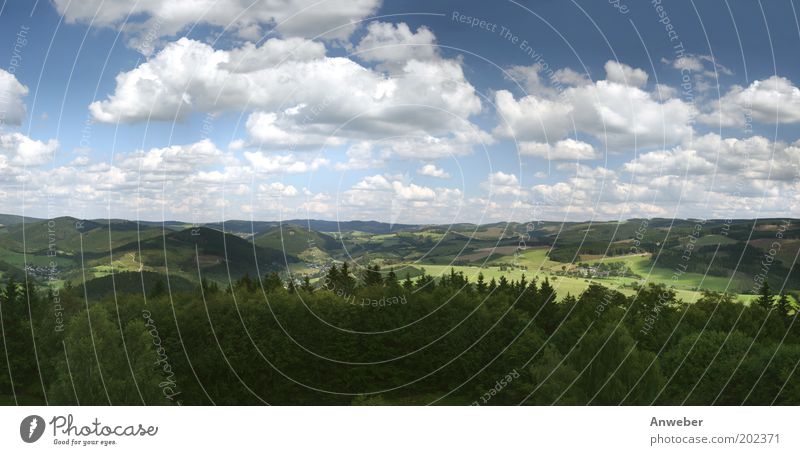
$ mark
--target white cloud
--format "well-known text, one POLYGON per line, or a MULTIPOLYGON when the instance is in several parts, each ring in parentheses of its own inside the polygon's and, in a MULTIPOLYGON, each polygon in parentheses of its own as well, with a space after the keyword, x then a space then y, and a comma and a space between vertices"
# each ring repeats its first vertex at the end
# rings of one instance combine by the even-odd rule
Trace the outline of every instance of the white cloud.
POLYGON ((135 69, 117 75, 115 92, 105 100, 92 103, 90 109, 97 120, 104 122, 137 122, 147 120, 173 120, 194 111, 213 112, 250 107, 274 112, 280 109, 282 115, 299 119, 311 118, 306 124, 333 123, 338 125, 349 121, 349 128, 371 131, 445 130, 461 119, 481 111, 481 103, 473 88, 466 80, 458 62, 450 60, 440 60, 429 62, 409 61, 398 75, 386 77, 345 58, 294 59, 298 56, 287 51, 281 64, 262 68, 258 64, 253 71, 233 73, 230 69, 231 51, 216 50, 201 42, 181 38, 135 69))
POLYGON ((696 54, 685 54, 678 59, 672 60, 662 58, 661 62, 671 66, 675 69, 683 71, 689 71, 695 73, 700 73, 697 75, 714 78, 720 75, 730 76, 734 74, 732 70, 721 64, 716 62, 714 58, 708 55, 696 54))
POLYGON ((28 94, 28 88, 20 83, 14 75, 4 70, 0 69, 0 126, 4 123, 13 125, 17 125, 21 124, 26 115, 26 110, 25 105, 22 99, 28 94))
POLYGON ((566 88, 558 97, 538 96, 533 94, 516 99, 506 90, 497 91, 495 97, 499 123, 493 133, 499 137, 514 138, 520 142, 540 142, 553 143, 579 132, 590 135, 613 152, 680 143, 693 133, 691 121, 695 113, 694 108, 678 99, 671 99, 660 102, 654 95, 636 87, 607 80, 602 80, 589 85, 566 88))
POLYGON ((508 195, 521 196, 526 192, 521 188, 520 183, 516 175, 499 171, 488 174, 488 180, 480 185, 492 195, 508 195))
POLYGON ((434 188, 420 185, 410 182, 407 177, 376 174, 365 177, 349 189, 343 192, 339 198, 338 214, 363 219, 383 219, 393 223, 398 222, 429 223, 433 220, 445 221, 454 217, 460 212, 464 202, 463 192, 456 188, 438 187, 434 188))
POLYGON ((700 72, 704 70, 704 65, 700 58, 696 56, 689 55, 685 55, 680 58, 674 60, 662 59, 663 63, 671 65, 674 69, 687 71, 700 72))
POLYGON ((507 138, 515 138, 519 141, 540 141, 557 140, 566 136, 571 126, 571 120, 573 106, 554 100, 550 100, 533 95, 529 95, 516 100, 511 92, 504 90, 499 90, 496 94, 495 99, 500 125, 493 131, 496 135, 507 138))
POLYGON ((260 151, 255 152, 244 152, 245 158, 256 172, 272 174, 286 173, 288 174, 312 172, 330 164, 328 159, 316 157, 306 160, 300 158, 293 154, 281 155, 270 155, 260 151))
POLYGON ((248 116, 246 123, 246 128, 253 144, 262 148, 273 149, 294 149, 322 145, 335 146, 343 144, 343 139, 321 133, 315 133, 314 129, 310 127, 304 130, 303 125, 295 122, 296 113, 303 109, 306 105, 299 105, 280 114, 272 112, 256 112, 248 116))
MULTIPOLYGON (((115 92, 106 100, 93 102, 90 107, 93 117, 100 122, 138 122, 148 120, 166 120, 181 119, 192 111, 218 112, 252 103, 256 106, 268 105, 277 107, 284 99, 285 93, 277 88, 288 75, 282 75, 280 69, 289 73, 310 70, 316 60, 309 61, 304 54, 295 52, 280 39, 274 38, 264 43, 261 47, 284 53, 270 56, 282 64, 275 66, 261 67, 262 62, 270 60, 260 52, 251 52, 252 58, 246 57, 242 49, 230 51, 215 50, 207 44, 185 38, 181 38, 167 46, 153 57, 132 70, 117 74, 115 92), (251 68, 256 68, 250 72, 240 72, 251 68)), ((297 48, 314 45, 301 40, 294 40, 297 48)))
POLYGON ((421 186, 411 183, 407 185, 400 181, 392 181, 392 188, 396 196, 404 200, 416 201, 425 200, 432 200, 437 196, 434 190, 430 188, 421 186))
POLYGON ((186 145, 176 145, 160 148, 152 148, 146 152, 138 151, 126 156, 121 160, 120 167, 127 170, 139 172, 154 173, 187 174, 198 168, 212 165, 220 161, 224 154, 209 140, 205 139, 195 143, 186 145))
POLYGON ((489 182, 494 185, 501 186, 519 186, 519 182, 517 176, 513 174, 508 174, 501 171, 498 171, 493 173, 489 174, 489 182))
POLYGON ((570 86, 580 86, 587 85, 592 83, 587 74, 583 73, 579 73, 569 68, 561 68, 563 69, 556 70, 553 75, 553 82, 570 86))
POLYGON ((449 173, 438 167, 433 164, 426 164, 417 170, 417 173, 428 176, 437 178, 441 178, 445 179, 450 177, 449 173))
POLYGON ((421 26, 413 33, 406 23, 395 24, 383 22, 371 22, 367 29, 367 33, 358 44, 355 49, 355 55, 364 61, 375 62, 386 64, 388 70, 397 70, 409 60, 430 60, 437 59, 439 55, 435 36, 427 27, 421 26))
POLYGON ((541 93, 549 89, 540 76, 541 68, 541 64, 535 64, 528 66, 521 66, 517 65, 511 67, 506 70, 507 75, 510 79, 524 88, 527 93, 541 93))
POLYGON ((67 0, 53 0, 58 12, 64 16, 68 23, 91 23, 95 27, 107 27, 124 28, 142 39, 174 35, 196 25, 206 24, 226 28, 247 39, 254 40, 264 36, 267 31, 273 28, 284 36, 295 36, 312 37, 322 34, 325 39, 342 39, 350 35, 355 27, 350 22, 358 21, 375 13, 380 5, 380 0, 292 0, 270 1, 234 0, 140 0, 133 2, 122 0, 84 0, 79 2, 67 0))
MULTIPOLYGON (((187 219, 187 215, 216 219, 234 217, 245 204, 258 220, 312 214, 321 218, 360 219, 423 223, 474 220, 481 215, 493 220, 528 220, 534 208, 537 218, 574 220, 628 218, 636 216, 727 217, 782 216, 800 208, 800 181, 797 177, 800 161, 800 142, 774 142, 764 137, 726 138, 708 133, 671 149, 642 153, 613 169, 574 162, 559 162, 553 174, 529 188, 521 186, 519 175, 500 171, 491 173, 480 186, 487 194, 466 199, 461 189, 415 183, 406 175, 376 174, 365 177, 339 195, 326 193, 325 186, 315 193, 291 183, 292 174, 321 168, 325 163, 303 155, 281 155, 245 152, 244 165, 208 141, 157 148, 118 155, 117 164, 76 162, 61 166, 20 168, 22 163, 44 163, 48 143, 30 140, 37 153, 17 155, 18 146, 4 147, 0 156, 0 180, 26 184, 25 203, 41 206, 49 201, 74 214, 81 207, 113 206, 117 216, 156 219, 173 214, 176 219, 187 219), (287 181, 264 180, 265 174, 271 175, 283 173, 287 181)), ((13 193, 12 185, 3 207, 14 212, 21 197, 13 193)), ((4 144, 25 142, 22 138, 5 136, 4 144)))
POLYGON ((655 175, 665 173, 669 174, 682 175, 705 174, 713 172, 715 168, 713 163, 698 155, 697 151, 693 150, 685 150, 680 148, 670 151, 654 151, 643 154, 639 156, 631 162, 625 163, 624 169, 629 172, 641 175, 655 175))
POLYGON ((642 87, 647 84, 648 75, 644 70, 632 67, 623 63, 610 60, 605 63, 606 79, 610 81, 625 85, 628 85, 636 87, 642 87))
POLYGON ((742 218, 781 216, 800 207, 800 178, 800 142, 773 142, 764 137, 724 138, 716 134, 706 134, 668 150, 658 150, 640 154, 615 170, 602 167, 590 167, 577 163, 561 163, 556 169, 572 174, 563 180, 534 186, 531 190, 531 199, 544 201, 542 216, 553 216, 570 219, 613 218, 629 218, 639 216, 742 218))
POLYGON ((351 145, 347 150, 346 155, 348 159, 346 163, 336 163, 335 170, 355 170, 381 167, 386 163, 384 157, 375 157, 373 153, 374 144, 369 141, 361 141, 351 145))
POLYGON ((288 175, 320 168, 327 161, 288 155, 268 156, 258 153, 251 154, 244 165, 231 154, 221 151, 210 141, 205 140, 195 143, 142 150, 116 155, 116 164, 75 162, 51 168, 30 168, 22 172, 9 163, 14 159, 0 152, 0 180, 8 175, 16 182, 27 181, 25 202, 35 204, 54 204, 70 215, 80 214, 77 207, 87 207, 91 210, 110 205, 119 217, 146 219, 156 219, 173 214, 176 219, 188 220, 188 214, 199 219, 216 220, 223 219, 225 213, 235 213, 245 205, 261 219, 277 219, 284 211, 299 214, 301 193, 296 186, 288 182, 264 181, 265 175, 281 173, 288 175))
POLYGON ((678 91, 676 88, 663 84, 656 84, 654 91, 654 95, 656 99, 660 101, 675 98, 678 96, 678 91))
POLYGON ((715 176, 723 182, 728 179, 731 183, 743 178, 752 182, 761 180, 786 181, 797 179, 797 170, 793 168, 800 163, 800 141, 789 144, 784 142, 773 142, 764 137, 754 136, 742 139, 736 138, 723 138, 716 134, 710 133, 699 137, 689 143, 668 151, 663 150, 644 153, 622 166, 626 171, 644 176, 661 175, 683 176, 688 174, 694 176, 700 175, 715 176))
POLYGON ((542 97, 555 98, 558 94, 558 89, 562 90, 567 87, 572 86, 582 86, 592 83, 586 74, 577 72, 569 68, 564 68, 553 71, 545 69, 543 64, 536 63, 528 66, 522 66, 518 65, 509 67, 506 71, 506 78, 523 87, 527 94, 534 94, 542 97))
POLYGON ((263 195, 269 197, 293 197, 299 194, 297 190, 294 186, 290 185, 286 185, 280 182, 274 182, 267 184, 260 184, 258 187, 259 192, 263 195))
POLYGON ((702 101, 707 97, 716 96, 712 91, 716 91, 719 87, 721 77, 733 75, 733 71, 723 65, 716 62, 714 58, 708 55, 693 54, 687 53, 674 60, 662 58, 661 62, 668 65, 674 69, 680 71, 681 85, 686 96, 702 101))
POLYGON ((228 51, 228 60, 220 65, 222 69, 228 70, 234 73, 248 73, 277 66, 287 61, 306 62, 324 58, 327 52, 323 43, 300 38, 287 38, 283 39, 269 39, 259 46, 249 42, 245 43, 240 47, 228 51))
MULTIPOLYGON (((336 208, 329 202, 331 198, 327 194, 306 192, 304 201, 297 207, 297 213, 303 213, 304 215, 315 214, 330 219, 336 216, 337 214, 336 208)), ((292 211, 285 208, 284 211, 292 211)))
POLYGON ((487 133, 478 129, 473 125, 465 121, 461 128, 448 135, 435 136, 431 135, 407 136, 393 138, 382 141, 383 149, 394 156, 411 159, 431 159, 469 155, 475 146, 486 146, 494 143, 494 139, 487 133))
POLYGON ((800 123, 800 90, 789 79, 778 76, 773 76, 767 79, 755 81, 745 88, 735 84, 717 103, 714 110, 699 116, 698 120, 711 125, 732 126, 745 126, 748 115, 755 121, 768 124, 787 123, 800 123))
POLYGON ((53 139, 43 142, 32 139, 20 133, 0 134, 0 155, 6 165, 0 164, 0 171, 3 167, 7 168, 13 166, 18 167, 39 166, 53 161, 55 152, 58 148, 59 144, 57 140, 53 139))
POLYGON ((95 119, 104 122, 132 122, 181 119, 191 112, 214 112, 251 108, 257 110, 248 117, 247 126, 253 142, 263 148, 279 148, 316 145, 341 145, 347 140, 381 139, 391 135, 396 138, 385 146, 406 157, 432 153, 438 156, 470 153, 474 144, 491 141, 491 137, 469 121, 469 117, 481 112, 482 106, 473 86, 466 80, 459 61, 442 59, 407 61, 397 73, 388 76, 343 57, 325 57, 307 41, 295 40, 295 49, 311 46, 311 50, 296 51, 283 40, 273 38, 258 48, 248 48, 256 57, 244 56, 242 48, 230 51, 216 50, 203 43, 183 38, 168 45, 151 59, 132 70, 118 75, 115 92, 106 99, 92 103, 90 109, 95 119), (264 66, 266 62, 281 62, 272 66, 264 66))
POLYGON ((560 218, 587 220, 595 218, 608 219, 620 218, 624 219, 640 215, 643 208, 658 209, 658 211, 648 213, 648 216, 662 216, 666 213, 651 201, 655 193, 647 184, 639 185, 623 181, 617 173, 601 166, 593 168, 578 164, 572 164, 573 175, 564 181, 551 184, 535 185, 531 190, 533 200, 541 201, 542 215, 560 213, 560 218))
POLYGON ((532 142, 522 142, 519 146, 519 153, 523 155, 537 156, 551 160, 591 160, 600 158, 602 155, 590 144, 569 138, 557 142, 552 146, 546 143, 532 142))
POLYGON ((362 190, 387 190, 392 188, 391 184, 387 178, 382 175, 374 175, 372 176, 368 176, 363 179, 353 186, 353 189, 362 190))

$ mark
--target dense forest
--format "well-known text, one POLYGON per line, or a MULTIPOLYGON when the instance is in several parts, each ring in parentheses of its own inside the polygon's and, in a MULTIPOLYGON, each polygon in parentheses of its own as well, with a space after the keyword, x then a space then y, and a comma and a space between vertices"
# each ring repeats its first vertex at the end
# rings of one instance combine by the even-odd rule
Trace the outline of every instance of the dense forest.
POLYGON ((786 296, 773 294, 766 282, 757 301, 747 306, 724 294, 709 292, 691 305, 676 299, 673 291, 661 285, 642 286, 633 297, 595 284, 578 296, 559 296, 549 281, 468 280, 456 271, 437 278, 424 274, 412 280, 373 267, 355 274, 345 265, 332 267, 320 282, 285 282, 273 272, 262 277, 245 276, 224 290, 211 281, 193 288, 181 282, 174 288, 169 279, 118 277, 106 281, 116 292, 87 291, 80 286, 49 290, 8 279, 0 293, 0 316, 4 335, 0 364, 0 397, 5 404, 158 405, 362 404, 597 405, 740 405, 800 405, 800 334, 795 309, 786 296))

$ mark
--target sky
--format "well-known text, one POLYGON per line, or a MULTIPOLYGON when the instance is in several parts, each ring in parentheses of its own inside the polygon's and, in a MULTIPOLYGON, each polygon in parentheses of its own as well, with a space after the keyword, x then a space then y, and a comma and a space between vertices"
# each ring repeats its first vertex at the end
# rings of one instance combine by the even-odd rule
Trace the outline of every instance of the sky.
POLYGON ((792 1, 572 0, 507 1, 255 0, 85 0, 8 0, 0 5, 0 212, 43 218, 62 216, 203 222, 234 219, 273 220, 303 219, 375 220, 393 223, 444 224, 459 222, 624 220, 638 217, 730 219, 800 216, 800 88, 798 7, 792 1))

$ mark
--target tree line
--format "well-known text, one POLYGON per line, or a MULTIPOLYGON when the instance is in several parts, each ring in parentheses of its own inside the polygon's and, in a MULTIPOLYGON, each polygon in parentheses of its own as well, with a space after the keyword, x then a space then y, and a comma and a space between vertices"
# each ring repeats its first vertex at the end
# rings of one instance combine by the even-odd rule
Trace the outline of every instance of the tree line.
POLYGON ((355 273, 348 264, 331 267, 320 281, 285 279, 274 273, 259 277, 245 276, 225 288, 206 280, 192 290, 170 290, 169 280, 121 288, 115 293, 87 293, 83 288, 43 289, 9 278, 0 294, 3 348, 0 352, 0 398, 6 404, 110 405, 403 404, 586 405, 737 405, 800 404, 800 381, 796 370, 800 359, 800 332, 793 303, 784 295, 775 295, 765 282, 758 299, 749 306, 726 294, 706 292, 694 304, 682 301, 665 285, 646 285, 630 296, 596 284, 577 296, 560 294, 549 280, 470 279, 452 270, 439 278, 424 273, 414 278, 373 266, 355 273))

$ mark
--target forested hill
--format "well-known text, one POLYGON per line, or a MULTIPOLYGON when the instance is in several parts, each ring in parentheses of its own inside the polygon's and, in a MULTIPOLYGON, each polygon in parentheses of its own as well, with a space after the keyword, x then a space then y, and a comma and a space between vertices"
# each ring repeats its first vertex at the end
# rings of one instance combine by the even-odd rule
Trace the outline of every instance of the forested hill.
POLYGON ((685 298, 702 290, 731 292, 750 299, 764 279, 781 284, 781 289, 800 298, 800 269, 793 266, 800 250, 800 224, 791 219, 725 220, 632 219, 621 222, 550 222, 431 225, 390 224, 373 221, 334 221, 312 220, 266 221, 233 220, 197 226, 180 221, 140 222, 117 219, 80 220, 68 217, 43 220, 6 216, 7 225, 0 226, 0 278, 12 276, 42 285, 76 285, 116 273, 149 272, 198 284, 203 278, 223 287, 247 275, 253 278, 275 270, 285 279, 318 281, 332 265, 348 261, 360 270, 373 264, 419 277, 425 268, 437 276, 451 266, 473 279, 480 271, 488 277, 518 279, 523 272, 530 278, 559 280, 559 286, 577 295, 594 282, 630 294, 637 283, 665 283, 685 298))
POLYGON ((100 405, 420 404, 709 405, 799 405, 800 326, 794 305, 765 286, 759 299, 748 306, 724 294, 707 293, 695 303, 684 302, 665 286, 648 285, 631 296, 594 284, 579 295, 559 296, 549 281, 506 280, 470 281, 456 271, 437 280, 426 274, 413 281, 383 274, 375 268, 365 272, 360 285, 345 265, 330 269, 321 286, 285 284, 276 274, 242 278, 226 291, 209 282, 190 290, 168 292, 164 286, 127 290, 104 296, 69 287, 56 294, 37 291, 9 280, 1 293, 6 345, 0 367, 0 400, 13 404, 100 405))

